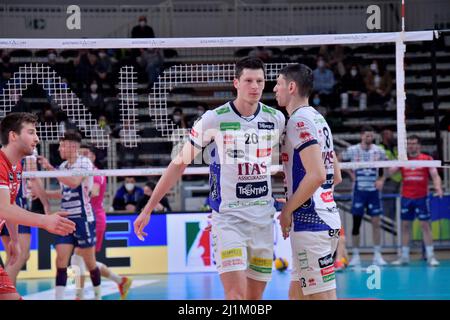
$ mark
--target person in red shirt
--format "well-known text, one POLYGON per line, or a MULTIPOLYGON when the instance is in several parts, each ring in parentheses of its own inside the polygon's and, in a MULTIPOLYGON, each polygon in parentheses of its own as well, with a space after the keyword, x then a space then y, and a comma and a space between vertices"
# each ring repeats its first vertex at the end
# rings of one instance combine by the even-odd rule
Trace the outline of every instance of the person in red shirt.
MULTIPOLYGON (((67 212, 56 212, 56 214, 46 215, 36 214, 23 209, 16 205, 15 200, 22 177, 22 168, 20 162, 25 156, 32 155, 35 148, 39 141, 36 131, 37 116, 29 113, 10 113, 0 122, 0 141, 2 145, 0 153, 0 229, 6 224, 10 234, 10 241, 7 249, 9 266, 17 263, 20 252, 20 246, 18 240, 18 234, 17 225, 20 224, 26 226, 36 226, 45 229, 50 232, 61 235, 66 235, 75 231, 75 224, 69 220, 61 216, 67 215, 67 212)), ((21 299, 13 283, 6 272, 0 266, 0 300, 16 300, 21 299)))
MULTIPOLYGON (((427 261, 430 266, 439 266, 439 261, 434 257, 433 246, 433 242, 430 223, 431 217, 428 206, 428 198, 429 176, 431 176, 436 194, 442 199, 443 194, 442 183, 436 168, 419 167, 419 168, 410 167, 408 168, 390 168, 390 175, 400 170, 402 177, 401 202, 402 238, 402 246, 401 255, 399 259, 391 263, 394 265, 405 265, 409 263, 409 245, 411 224, 414 219, 418 218, 420 221, 424 241, 426 248, 426 253, 427 261)), ((431 156, 421 153, 421 148, 420 137, 413 135, 407 138, 407 146, 408 160, 434 160, 431 156)))

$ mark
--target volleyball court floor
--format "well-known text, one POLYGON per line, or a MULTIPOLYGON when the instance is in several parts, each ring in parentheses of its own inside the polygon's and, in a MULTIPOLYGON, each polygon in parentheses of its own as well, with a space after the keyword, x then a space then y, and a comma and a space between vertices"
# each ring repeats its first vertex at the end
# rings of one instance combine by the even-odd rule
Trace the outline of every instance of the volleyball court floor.
MULTIPOLYGON (((392 266, 381 267, 378 282, 373 271, 369 267, 369 261, 363 261, 362 268, 358 269, 349 269, 336 273, 337 287, 337 294, 339 299, 347 299, 418 300, 450 300, 450 259, 442 260, 439 267, 428 267, 425 261, 412 261, 409 266, 396 267, 392 266)), ((224 296, 219 277, 215 272, 189 273, 157 274, 133 276, 133 284, 128 296, 128 300, 221 300, 224 296)), ((54 296, 54 279, 23 280, 18 280, 17 289, 24 299, 41 300, 52 300, 54 296)), ((290 279, 289 272, 274 271, 273 278, 267 287, 264 296, 264 300, 286 300, 290 279)), ((116 300, 120 298, 116 284, 111 281, 105 279, 102 283, 102 294, 104 300, 116 300)), ((74 299, 75 293, 75 284, 71 283, 66 289, 66 299, 74 299)), ((86 284, 85 298, 89 299, 93 297, 92 287, 88 278, 86 284)))

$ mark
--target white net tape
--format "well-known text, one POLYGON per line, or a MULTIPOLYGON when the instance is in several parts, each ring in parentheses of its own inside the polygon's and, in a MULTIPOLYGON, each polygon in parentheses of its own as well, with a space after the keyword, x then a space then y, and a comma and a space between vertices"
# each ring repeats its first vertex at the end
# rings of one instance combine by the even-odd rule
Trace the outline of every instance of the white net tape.
MULTIPOLYGON (((24 172, 23 176, 27 178, 61 177, 84 176, 161 176, 167 168, 164 167, 160 168, 130 169, 93 170, 81 170, 61 171, 39 172, 34 171, 24 172)), ((341 163, 341 169, 373 168, 409 167, 441 167, 441 161, 436 160, 432 161, 401 161, 396 161, 359 162, 345 163, 341 163)), ((188 167, 184 172, 185 175, 205 175, 209 174, 209 167, 188 167)), ((282 166, 278 165, 271 165, 271 174, 275 174, 282 171, 282 166)))

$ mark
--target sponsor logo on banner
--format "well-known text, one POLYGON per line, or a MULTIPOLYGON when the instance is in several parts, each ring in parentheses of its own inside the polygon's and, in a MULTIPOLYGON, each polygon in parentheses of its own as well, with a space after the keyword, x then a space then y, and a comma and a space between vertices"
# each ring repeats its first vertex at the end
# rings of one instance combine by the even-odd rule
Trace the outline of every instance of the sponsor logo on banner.
POLYGON ((228 157, 235 158, 242 158, 246 155, 245 154, 243 150, 234 150, 230 149, 226 151, 226 155, 227 153, 228 157))
POLYGON ((272 148, 271 150, 271 148, 268 148, 264 149, 257 149, 257 157, 267 157, 271 155, 272 148))
POLYGON ((320 268, 325 268, 331 265, 333 265, 334 262, 331 254, 329 254, 325 256, 318 259, 318 261, 320 268))
POLYGON ((262 181, 264 182, 242 183, 237 183, 236 188, 236 197, 239 198, 255 198, 260 197, 267 196, 268 192, 268 186, 267 181, 262 181))
POLYGON ((258 129, 263 130, 273 130, 275 127, 273 122, 258 122, 258 129))
POLYGON ((326 203, 333 202, 334 200, 333 193, 332 191, 329 191, 321 193, 320 198, 321 196, 322 201, 326 203))
POLYGON ((196 129, 192 128, 190 132, 191 136, 195 137, 196 139, 198 136, 198 132, 194 130, 196 129))
POLYGON ((241 124, 238 122, 221 122, 220 125, 220 129, 221 131, 234 130, 240 130, 241 128, 241 124))
POLYGON ((211 249, 210 232, 206 231, 200 227, 200 222, 196 221, 197 222, 186 222, 186 266, 209 266, 212 264, 211 249))

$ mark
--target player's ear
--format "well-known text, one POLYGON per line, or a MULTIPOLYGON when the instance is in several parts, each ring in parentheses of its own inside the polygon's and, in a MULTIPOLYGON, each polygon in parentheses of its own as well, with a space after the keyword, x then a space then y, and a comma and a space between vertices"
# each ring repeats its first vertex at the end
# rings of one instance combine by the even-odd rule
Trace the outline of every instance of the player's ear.
POLYGON ((291 94, 296 92, 297 88, 297 86, 295 82, 294 81, 290 81, 288 85, 289 92, 291 93, 291 94))
POLYGON ((236 78, 234 78, 233 83, 234 88, 237 89, 238 89, 239 80, 236 78))

